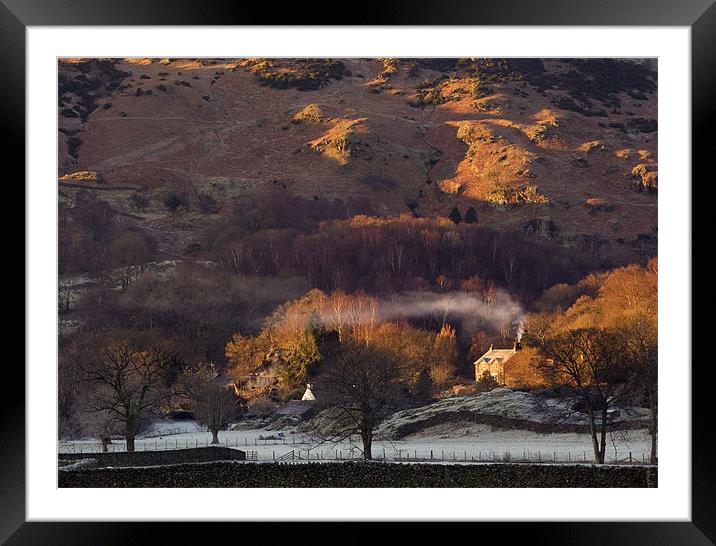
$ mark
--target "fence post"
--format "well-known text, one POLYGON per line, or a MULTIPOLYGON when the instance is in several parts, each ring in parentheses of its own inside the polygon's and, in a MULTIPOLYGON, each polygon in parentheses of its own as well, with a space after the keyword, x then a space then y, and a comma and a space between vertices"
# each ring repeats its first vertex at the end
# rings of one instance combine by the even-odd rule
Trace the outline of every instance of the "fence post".
POLYGON ((632 452, 629 452, 629 462, 632 463, 632 452))
POLYGON ((430 459, 433 460, 433 450, 430 450, 430 459))
POLYGON ((444 450, 441 450, 441 460, 444 460, 444 450))
POLYGON ((273 450, 272 455, 273 460, 275 460, 275 450, 274 452, 273 450))

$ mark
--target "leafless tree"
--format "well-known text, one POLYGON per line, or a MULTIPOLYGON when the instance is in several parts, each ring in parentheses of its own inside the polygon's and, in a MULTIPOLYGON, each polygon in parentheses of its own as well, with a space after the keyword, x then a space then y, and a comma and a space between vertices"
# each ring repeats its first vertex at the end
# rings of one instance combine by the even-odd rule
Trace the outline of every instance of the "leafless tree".
POLYGON ((171 393, 165 383, 166 372, 171 359, 170 352, 161 346, 155 346, 148 349, 141 349, 132 340, 119 340, 106 343, 97 344, 89 349, 77 363, 80 380, 88 383, 89 391, 85 405, 88 411, 108 416, 108 420, 122 425, 126 439, 127 451, 134 451, 135 437, 139 431, 140 421, 150 409, 158 406, 161 401, 169 397, 171 393))
POLYGON ((117 238, 112 241, 111 247, 112 265, 115 266, 118 280, 122 290, 126 290, 146 269, 146 264, 152 257, 151 246, 145 238, 137 233, 127 230, 120 234, 117 238))
POLYGON ((332 422, 324 436, 332 441, 339 441, 355 434, 360 436, 363 448, 363 459, 372 460, 372 444, 375 431, 395 403, 400 391, 396 383, 398 372, 396 364, 388 353, 358 342, 342 344, 341 349, 324 363, 324 372, 321 377, 322 392, 325 402, 332 407, 328 414, 332 422))
POLYGON ((570 384, 576 387, 579 397, 586 408, 589 422, 595 460, 599 464, 604 464, 610 411, 626 396, 631 394, 639 376, 639 370, 630 364, 627 354, 626 337, 621 331, 609 329, 593 328, 583 328, 561 332, 539 340, 531 337, 530 342, 536 346, 542 358, 537 365, 537 369, 546 379, 555 384, 570 384))
POLYGON ((69 312, 71 304, 74 298, 74 288, 71 283, 65 283, 59 285, 58 296, 58 307, 60 312, 69 312))
POLYGON ((218 432, 226 428, 238 415, 239 406, 237 397, 218 373, 212 363, 202 363, 195 369, 187 369, 180 375, 177 395, 189 397, 192 401, 197 419, 206 426, 212 434, 212 444, 219 444, 218 432))
POLYGON ((649 407, 650 412, 649 431, 651 443, 650 463, 657 464, 658 410, 658 345, 656 328, 650 328, 639 321, 638 316, 635 320, 627 320, 623 325, 626 335, 626 355, 631 366, 639 371, 638 381, 639 387, 649 407))

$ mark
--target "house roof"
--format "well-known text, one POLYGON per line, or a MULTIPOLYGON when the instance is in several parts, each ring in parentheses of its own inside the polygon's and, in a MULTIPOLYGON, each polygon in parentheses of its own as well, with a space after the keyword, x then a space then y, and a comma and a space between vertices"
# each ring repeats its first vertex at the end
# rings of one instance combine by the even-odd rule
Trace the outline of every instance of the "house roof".
POLYGON ((498 362, 504 362, 513 356, 514 356, 515 352, 514 348, 502 349, 498 349, 490 348, 487 352, 483 354, 480 358, 475 361, 475 365, 481 362, 491 363, 494 359, 498 362))
POLYGON ((282 415, 289 415, 300 416, 313 409, 314 405, 311 401, 294 400, 290 400, 287 405, 280 409, 276 411, 277 414, 282 415))

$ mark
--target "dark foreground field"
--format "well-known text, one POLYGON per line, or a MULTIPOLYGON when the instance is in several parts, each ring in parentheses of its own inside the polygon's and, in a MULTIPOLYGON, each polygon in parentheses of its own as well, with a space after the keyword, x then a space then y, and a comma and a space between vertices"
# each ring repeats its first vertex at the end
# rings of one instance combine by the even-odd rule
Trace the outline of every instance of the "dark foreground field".
POLYGON ((223 461, 219 462, 181 464, 166 466, 107 468, 83 468, 59 471, 59 487, 322 487, 375 487, 379 488, 412 487, 462 487, 467 488, 490 487, 657 487, 657 468, 641 466, 615 466, 520 464, 409 464, 373 462, 315 463, 254 463, 223 461))

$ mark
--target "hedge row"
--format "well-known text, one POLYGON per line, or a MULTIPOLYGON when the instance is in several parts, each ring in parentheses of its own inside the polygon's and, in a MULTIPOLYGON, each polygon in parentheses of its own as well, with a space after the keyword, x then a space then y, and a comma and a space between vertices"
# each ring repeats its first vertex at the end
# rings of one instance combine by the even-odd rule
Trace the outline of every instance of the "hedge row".
POLYGON ((412 487, 463 487, 467 488, 492 487, 657 487, 657 468, 640 466, 554 465, 522 464, 467 464, 463 465, 344 462, 340 463, 243 463, 220 462, 200 464, 186 464, 164 467, 142 468, 82 469, 59 472, 59 487, 306 487, 348 487, 352 488, 373 487, 383 488, 412 487))
POLYGON ((95 467, 111 467, 142 466, 211 462, 233 460, 246 460, 246 453, 240 450, 217 446, 160 451, 108 452, 78 454, 70 453, 58 453, 58 459, 66 461, 73 461, 85 459, 92 459, 96 461, 95 467))

